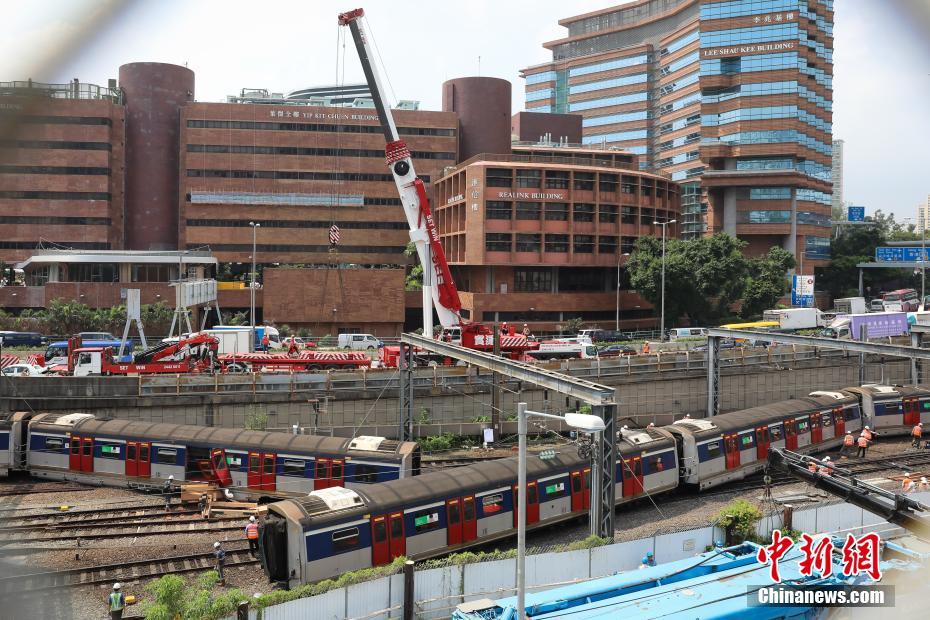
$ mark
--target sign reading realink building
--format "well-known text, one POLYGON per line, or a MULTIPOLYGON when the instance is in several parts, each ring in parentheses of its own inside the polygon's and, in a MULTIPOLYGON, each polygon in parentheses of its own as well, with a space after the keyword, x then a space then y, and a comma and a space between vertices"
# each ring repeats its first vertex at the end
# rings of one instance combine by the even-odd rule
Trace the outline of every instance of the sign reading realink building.
POLYGON ((566 200, 566 192, 525 192, 503 191, 499 191, 496 198, 501 199, 532 200, 555 200, 559 201, 566 200))
POLYGON ((797 42, 793 41, 764 43, 735 46, 708 48, 701 49, 701 58, 712 58, 737 56, 790 51, 797 49, 797 42))

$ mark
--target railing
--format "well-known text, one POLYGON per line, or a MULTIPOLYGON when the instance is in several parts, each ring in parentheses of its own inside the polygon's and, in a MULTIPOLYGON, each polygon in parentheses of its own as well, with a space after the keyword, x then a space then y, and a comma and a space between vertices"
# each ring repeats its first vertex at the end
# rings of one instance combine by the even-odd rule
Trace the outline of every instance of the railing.
POLYGON ((122 103, 122 91, 118 88, 110 88, 76 81, 62 84, 44 83, 28 80, 20 81, 0 82, 0 95, 36 95, 59 99, 106 99, 118 103, 122 103))

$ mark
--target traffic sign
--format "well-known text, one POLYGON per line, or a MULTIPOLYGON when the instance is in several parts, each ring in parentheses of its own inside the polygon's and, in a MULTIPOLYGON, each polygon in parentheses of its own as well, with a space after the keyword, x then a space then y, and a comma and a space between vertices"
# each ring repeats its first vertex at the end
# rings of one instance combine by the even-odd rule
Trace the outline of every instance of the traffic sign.
POLYGON ((847 211, 847 220, 851 222, 860 222, 864 221, 865 213, 865 206, 848 206, 847 211))
POLYGON ((928 248, 924 248, 922 260, 921 258, 921 247, 889 246, 878 246, 875 251, 875 262, 900 262, 907 263, 926 262, 928 259, 928 248))
POLYGON ((792 282, 792 306, 812 307, 814 299, 814 285, 815 277, 812 275, 794 275, 792 282))

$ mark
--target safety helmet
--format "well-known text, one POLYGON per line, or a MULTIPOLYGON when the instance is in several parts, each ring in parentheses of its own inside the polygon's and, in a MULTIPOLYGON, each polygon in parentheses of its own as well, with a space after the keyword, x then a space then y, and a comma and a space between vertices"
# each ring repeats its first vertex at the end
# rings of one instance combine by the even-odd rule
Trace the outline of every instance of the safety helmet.
POLYGON ((255 516, 250 516, 249 519, 250 522, 254 522, 256 521, 255 516))
POLYGON ((918 422, 917 425, 918 426, 922 426, 922 422, 918 422))
POLYGON ((169 475, 168 480, 173 480, 174 478, 174 476, 173 475, 169 475))
POLYGON ((867 424, 864 428, 865 430, 869 430, 870 428, 867 424))
POLYGON ((822 460, 826 461, 830 461, 832 459, 828 456, 827 456, 822 460))
POLYGON ((121 584, 117 582, 113 586, 113 590, 120 590, 121 588, 121 584))
POLYGON ((646 553, 646 557, 653 557, 653 552, 649 551, 646 553))
POLYGON ((222 545, 221 544, 220 542, 215 542, 213 546, 215 547, 213 548, 218 548, 222 545))
POLYGON ((851 435, 851 431, 847 431, 846 433, 847 435, 851 435))
POLYGON ((927 478, 925 477, 921 477, 920 482, 923 484, 927 484, 928 482, 927 478))

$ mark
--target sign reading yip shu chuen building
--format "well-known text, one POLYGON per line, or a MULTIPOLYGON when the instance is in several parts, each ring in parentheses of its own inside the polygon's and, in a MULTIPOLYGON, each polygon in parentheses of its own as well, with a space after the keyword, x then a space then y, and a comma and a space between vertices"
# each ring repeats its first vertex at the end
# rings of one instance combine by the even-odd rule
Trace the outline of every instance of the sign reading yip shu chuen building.
POLYGON ((567 193, 562 191, 527 192, 504 190, 499 190, 493 197, 500 200, 548 200, 563 201, 567 199, 567 193))

